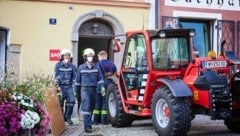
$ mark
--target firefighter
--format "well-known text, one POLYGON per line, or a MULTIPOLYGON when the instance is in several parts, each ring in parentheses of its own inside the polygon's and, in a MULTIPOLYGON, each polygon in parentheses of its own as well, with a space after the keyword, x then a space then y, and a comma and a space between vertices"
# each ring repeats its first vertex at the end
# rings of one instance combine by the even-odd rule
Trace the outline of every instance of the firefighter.
POLYGON ((83 114, 84 124, 84 128, 86 133, 91 133, 92 131, 92 112, 94 108, 95 103, 95 99, 96 89, 98 85, 99 84, 103 83, 103 77, 100 69, 99 66, 93 63, 93 58, 95 54, 94 50, 90 48, 86 48, 88 49, 85 49, 83 54, 84 58, 86 61, 84 64, 80 65, 77 72, 76 85, 76 90, 79 90, 80 88, 81 94, 81 114, 83 114))
POLYGON ((116 68, 115 64, 108 60, 107 59, 107 52, 102 50, 98 54, 98 60, 99 60, 98 64, 103 74, 104 78, 104 83, 99 85, 97 91, 96 95, 96 99, 95 108, 93 112, 94 116, 94 124, 97 125, 101 122, 104 126, 105 125, 108 123, 107 115, 106 98, 106 91, 107 87, 110 83, 110 80, 106 79, 111 76, 117 75, 116 72, 117 71, 116 68))
POLYGON ((60 87, 62 95, 60 102, 61 107, 63 112, 64 118, 64 120, 68 122, 69 125, 72 125, 73 123, 71 120, 72 112, 73 114, 73 109, 75 102, 75 98, 73 90, 73 85, 75 81, 76 77, 76 70, 77 70, 75 65, 71 63, 71 52, 67 49, 62 49, 60 53, 61 55, 60 61, 55 65, 55 80, 56 84, 60 87), (65 110, 63 110, 65 99, 66 101, 65 110))

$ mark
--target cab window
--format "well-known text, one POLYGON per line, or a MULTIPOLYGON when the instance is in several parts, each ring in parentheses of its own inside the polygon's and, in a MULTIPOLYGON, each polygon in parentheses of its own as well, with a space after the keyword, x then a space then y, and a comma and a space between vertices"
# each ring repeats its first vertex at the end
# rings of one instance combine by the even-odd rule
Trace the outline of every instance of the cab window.
POLYGON ((152 42, 152 49, 153 67, 156 69, 175 69, 188 66, 189 60, 189 53, 188 55, 189 50, 186 38, 165 38, 163 39, 153 39, 152 42))
POLYGON ((139 34, 140 35, 136 35, 130 38, 129 39, 127 43, 126 51, 124 55, 124 64, 123 62, 124 67, 128 67, 132 68, 141 67, 147 66, 146 49, 145 40, 143 35, 139 34))

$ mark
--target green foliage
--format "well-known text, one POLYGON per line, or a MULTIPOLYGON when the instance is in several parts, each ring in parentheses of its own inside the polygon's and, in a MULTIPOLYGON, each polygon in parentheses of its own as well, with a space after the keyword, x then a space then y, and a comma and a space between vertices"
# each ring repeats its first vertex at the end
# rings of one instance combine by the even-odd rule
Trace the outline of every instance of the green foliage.
MULTIPOLYGON (((7 135, 14 135, 18 133, 21 129, 25 129, 29 127, 28 122, 32 122, 34 121, 37 123, 32 127, 34 127, 36 135, 46 135, 50 128, 50 117, 44 107, 44 91, 49 87, 53 87, 54 85, 53 78, 50 76, 42 74, 32 74, 24 78, 22 82, 19 82, 19 79, 13 74, 7 74, 0 78, 0 116, 0 120, 4 123, 0 123, 0 134, 7 135), (24 115, 28 112, 32 114, 35 113, 35 118, 30 118, 31 116, 24 115), (39 122, 36 122, 36 114, 40 118, 39 122), (6 126, 6 122, 11 122, 9 123, 6 126)), ((1 77, 1 73, 0 76, 1 77)))
POLYGON ((1 82, 0 80, 0 91, 1 89, 0 96, 0 102, 4 99, 10 99, 13 94, 18 95, 23 94, 21 95, 27 96, 33 98, 33 100, 39 102, 43 102, 44 98, 43 92, 46 88, 55 86, 54 85, 53 78, 50 76, 42 74, 32 74, 32 75, 25 77, 22 82, 18 82, 18 79, 11 75, 7 75, 1 82))

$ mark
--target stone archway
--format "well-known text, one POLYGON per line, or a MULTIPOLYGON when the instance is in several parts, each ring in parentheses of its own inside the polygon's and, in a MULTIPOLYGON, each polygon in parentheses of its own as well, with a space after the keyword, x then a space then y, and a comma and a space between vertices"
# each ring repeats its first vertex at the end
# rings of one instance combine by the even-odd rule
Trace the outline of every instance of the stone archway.
MULTIPOLYGON (((95 11, 87 13, 79 17, 73 27, 73 30, 71 35, 72 47, 74 57, 77 56, 78 52, 78 48, 79 34, 79 29, 83 23, 89 20, 98 19, 104 20, 104 21, 108 22, 111 26, 114 32, 114 35, 118 35, 115 37, 120 40, 120 42, 124 44, 125 40, 125 36, 122 36, 125 32, 123 27, 119 20, 115 17, 112 15, 108 13, 103 11, 104 10, 95 10, 95 11)), ((74 59, 73 62, 75 64, 77 64, 78 59, 74 59)), ((120 55, 122 54, 121 52, 120 55)))

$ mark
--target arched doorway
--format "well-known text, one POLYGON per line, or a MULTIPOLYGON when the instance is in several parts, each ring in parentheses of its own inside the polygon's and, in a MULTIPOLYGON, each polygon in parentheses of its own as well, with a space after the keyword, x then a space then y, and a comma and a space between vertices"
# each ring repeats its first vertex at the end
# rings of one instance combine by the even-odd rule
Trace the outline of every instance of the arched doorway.
MULTIPOLYGON (((123 48, 122 48, 120 53, 114 54, 113 53, 111 44, 112 40, 112 38, 115 38, 119 40, 122 45, 124 44, 125 40, 125 35, 124 37, 125 32, 122 25, 119 20, 110 14, 101 10, 95 10, 95 11, 87 13, 82 16, 79 17, 74 26, 72 34, 72 42, 73 46, 72 46, 74 58, 73 61, 77 66, 82 63, 83 63, 82 51, 86 48, 93 48, 97 54, 99 50, 104 50, 108 51, 109 56, 109 60, 110 59, 114 61, 119 63, 114 63, 118 66, 117 67, 120 65, 119 56, 121 56, 123 52, 123 48)), ((95 57, 95 61, 97 61, 97 57, 95 57)))
MULTIPOLYGON (((99 19, 92 19, 83 23, 79 29, 79 33, 78 50, 78 56, 80 56, 78 60, 78 64, 80 64, 84 63, 84 61, 82 57, 81 57, 85 48, 90 48, 94 49, 95 53, 97 54, 99 51, 104 50, 108 52, 109 54, 109 59, 113 60, 114 58, 114 57, 111 46, 112 39, 114 38, 114 32, 110 24, 107 22, 103 20, 99 19)), ((97 62, 97 57, 96 58, 95 56, 94 61, 97 62)))

